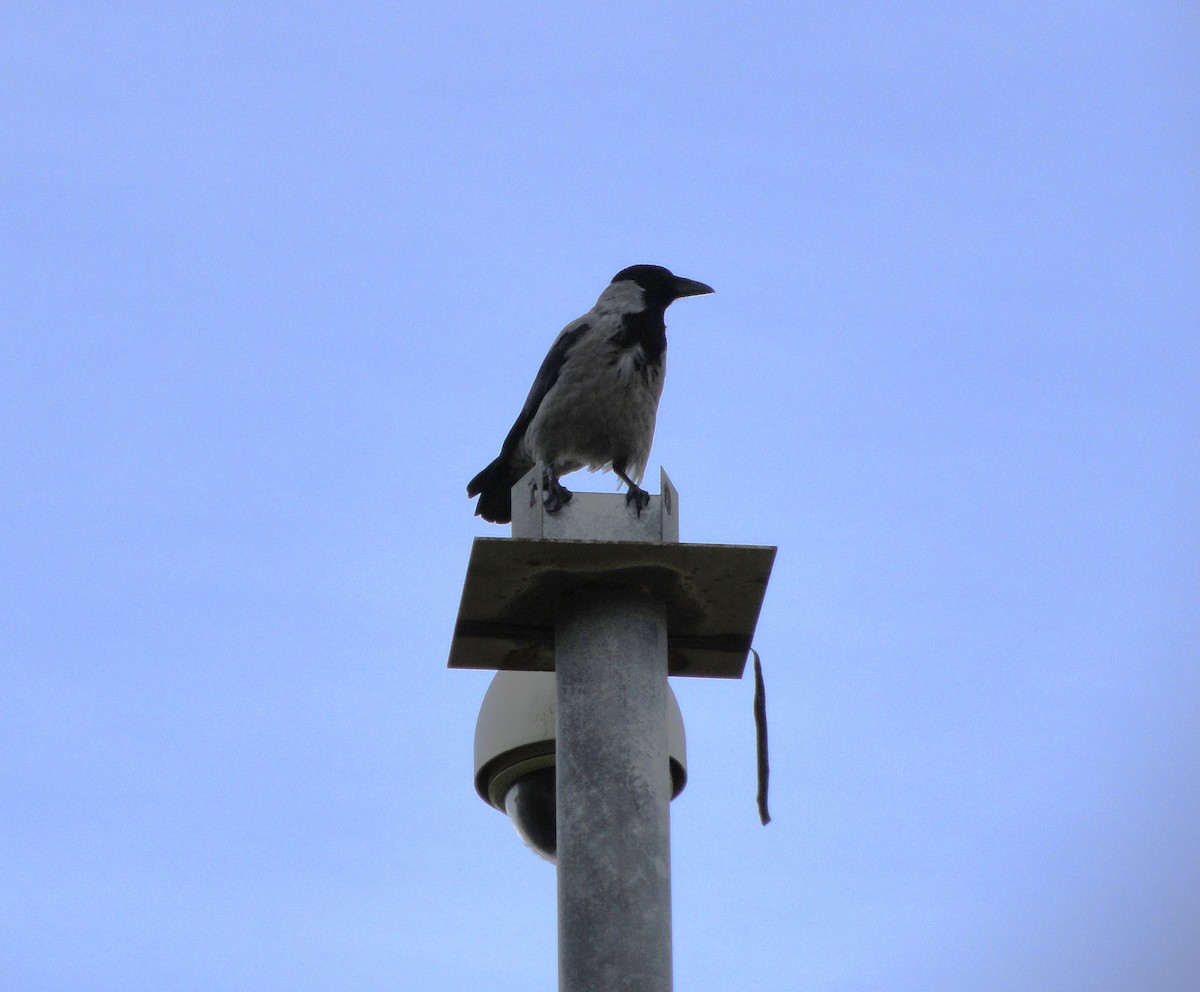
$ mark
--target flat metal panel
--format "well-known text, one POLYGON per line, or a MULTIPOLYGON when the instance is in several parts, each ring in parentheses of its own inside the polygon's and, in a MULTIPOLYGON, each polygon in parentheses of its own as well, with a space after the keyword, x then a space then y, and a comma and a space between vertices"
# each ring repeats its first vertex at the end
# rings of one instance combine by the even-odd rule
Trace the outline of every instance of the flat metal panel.
POLYGON ((539 540, 516 538, 475 538, 449 657, 450 668, 544 671, 554 670, 554 624, 560 597, 586 587, 640 588, 664 601, 667 607, 669 671, 671 675, 741 678, 776 552, 775 547, 611 541, 539 540))

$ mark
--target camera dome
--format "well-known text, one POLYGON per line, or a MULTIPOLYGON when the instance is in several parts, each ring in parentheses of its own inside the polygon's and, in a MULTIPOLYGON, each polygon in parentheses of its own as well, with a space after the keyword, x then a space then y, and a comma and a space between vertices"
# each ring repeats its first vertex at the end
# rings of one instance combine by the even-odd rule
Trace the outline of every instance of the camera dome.
MULTIPOLYGON (((475 733, 475 787, 482 800, 508 814, 523 841, 538 855, 553 863, 556 855, 555 760, 555 677, 553 672, 501 671, 494 677, 481 706, 475 733)), ((668 747, 673 800, 686 785, 686 744, 682 715, 673 692, 668 685, 668 747)))

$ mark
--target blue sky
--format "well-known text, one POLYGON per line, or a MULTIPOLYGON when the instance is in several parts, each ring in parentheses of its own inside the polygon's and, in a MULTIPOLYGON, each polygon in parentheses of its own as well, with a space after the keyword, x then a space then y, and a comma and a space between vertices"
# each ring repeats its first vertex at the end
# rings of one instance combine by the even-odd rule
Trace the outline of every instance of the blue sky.
MULTIPOLYGON (((19 992, 554 988, 554 875, 471 790, 471 732, 488 676, 444 669, 471 538, 504 533, 473 518, 464 483, 495 454, 549 342, 628 263, 660 263, 718 289, 669 311, 670 366, 653 455, 680 488, 683 540, 779 545, 758 635, 770 696, 774 823, 755 818, 750 683, 675 681, 689 733, 689 787, 672 806, 676 982, 679 990, 818 989, 824 992, 1190 992, 1200 968, 1200 567, 1200 16, 1186 3, 365 4, 8 4, 0 17, 0 368, 0 660, 0 977, 19 992)), ((612 491, 611 476, 578 477, 573 486, 612 491)))

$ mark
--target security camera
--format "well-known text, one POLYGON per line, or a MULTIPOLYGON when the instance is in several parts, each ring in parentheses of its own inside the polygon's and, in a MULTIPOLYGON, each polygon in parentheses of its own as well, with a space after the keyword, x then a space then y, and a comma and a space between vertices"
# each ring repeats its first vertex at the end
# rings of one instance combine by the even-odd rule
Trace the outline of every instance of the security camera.
MULTIPOLYGON (((508 814, 522 840, 538 855, 554 864, 556 856, 555 725, 555 676, 554 672, 498 671, 484 698, 477 721, 474 743, 475 789, 483 800, 495 808, 508 814)), ((668 685, 668 748, 673 800, 686 784, 686 745, 682 715, 674 694, 668 685)))

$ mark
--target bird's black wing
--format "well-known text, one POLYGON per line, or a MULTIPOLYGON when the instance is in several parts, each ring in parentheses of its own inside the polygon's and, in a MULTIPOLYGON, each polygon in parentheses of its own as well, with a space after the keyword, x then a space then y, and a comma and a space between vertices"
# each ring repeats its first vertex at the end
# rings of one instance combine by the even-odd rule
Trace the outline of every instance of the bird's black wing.
POLYGON ((523 449, 524 436, 545 397, 557 383, 561 370, 575 347, 592 326, 585 316, 576 320, 561 331, 542 363, 520 413, 504 440, 500 454, 468 483, 467 492, 469 497, 480 496, 475 513, 492 522, 505 523, 512 519, 511 489, 532 466, 523 449))
POLYGON ((501 452, 511 452, 521 440, 544 398, 557 381, 562 368, 576 344, 591 328, 587 318, 579 318, 561 331, 542 362, 520 413, 502 444, 501 452))

